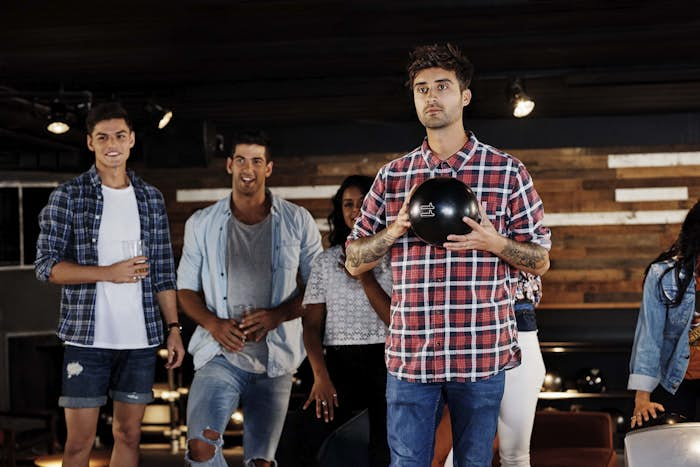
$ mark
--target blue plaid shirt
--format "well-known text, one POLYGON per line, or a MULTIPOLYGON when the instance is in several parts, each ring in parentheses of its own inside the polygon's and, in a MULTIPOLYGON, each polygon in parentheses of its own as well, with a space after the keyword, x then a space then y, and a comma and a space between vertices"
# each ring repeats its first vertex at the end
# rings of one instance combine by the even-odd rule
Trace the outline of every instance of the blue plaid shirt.
MULTIPOLYGON (((103 206, 101 180, 94 165, 88 171, 56 188, 49 197, 48 203, 39 214, 40 233, 37 242, 35 269, 36 277, 42 281, 48 281, 53 266, 63 260, 82 265, 98 265, 97 242, 103 206)), ((133 186, 138 208, 144 252, 149 261, 150 273, 142 282, 144 316, 149 345, 159 345, 163 339, 163 330, 156 293, 176 288, 174 263, 167 215, 162 195, 156 188, 148 184, 129 171, 128 175, 133 186)), ((62 286, 60 317, 57 334, 61 340, 84 345, 92 345, 94 340, 96 283, 85 283, 62 286)))

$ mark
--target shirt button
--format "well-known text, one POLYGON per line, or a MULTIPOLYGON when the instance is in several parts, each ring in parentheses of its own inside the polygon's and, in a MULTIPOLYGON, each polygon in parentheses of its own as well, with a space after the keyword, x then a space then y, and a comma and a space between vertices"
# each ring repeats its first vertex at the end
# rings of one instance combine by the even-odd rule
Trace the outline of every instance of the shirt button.
POLYGON ((222 277, 224 277, 224 273, 222 271, 221 276, 222 277))
POLYGON ((226 300, 227 298, 228 297, 223 297, 223 300, 226 300))
POLYGON ((436 343, 436 347, 441 347, 442 345, 441 341, 437 341, 436 343))
POLYGON ((96 239, 94 238, 92 238, 92 243, 95 243, 96 241, 96 239))

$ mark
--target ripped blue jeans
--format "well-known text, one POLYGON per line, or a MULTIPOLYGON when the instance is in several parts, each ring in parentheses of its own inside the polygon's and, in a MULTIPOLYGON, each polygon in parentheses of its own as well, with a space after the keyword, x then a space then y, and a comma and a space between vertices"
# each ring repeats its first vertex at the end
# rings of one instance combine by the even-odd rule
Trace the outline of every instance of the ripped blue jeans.
POLYGON ((222 467, 228 466, 222 454, 222 436, 233 412, 241 405, 244 417, 243 428, 243 442, 245 465, 254 465, 250 462, 256 458, 273 462, 287 412, 292 383, 292 374, 271 378, 264 374, 257 374, 244 371, 234 366, 222 355, 218 355, 196 371, 189 393, 187 408, 188 441, 196 439, 215 446, 214 456, 207 460, 199 462, 191 460, 189 446, 186 455, 186 464, 193 466, 222 467), (204 434, 207 429, 219 433, 219 438, 215 440, 208 439, 204 434))

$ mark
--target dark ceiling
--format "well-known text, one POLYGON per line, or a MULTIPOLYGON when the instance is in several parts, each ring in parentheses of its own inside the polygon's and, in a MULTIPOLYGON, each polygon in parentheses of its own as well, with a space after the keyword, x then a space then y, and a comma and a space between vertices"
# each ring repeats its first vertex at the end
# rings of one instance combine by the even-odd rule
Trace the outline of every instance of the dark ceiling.
POLYGON ((80 101, 82 90, 91 92, 95 101, 119 98, 142 125, 145 120, 144 104, 150 99, 174 109, 176 118, 210 122, 223 133, 242 126, 287 127, 360 122, 408 122, 416 118, 403 85, 408 51, 417 44, 451 41, 461 46, 475 65, 474 97, 466 118, 511 118, 505 91, 510 77, 521 76, 537 106, 529 118, 655 114, 700 111, 700 9, 695 2, 649 1, 568 1, 550 2, 515 0, 395 0, 370 2, 185 0, 165 2, 24 2, 2 3, 0 20, 0 149, 43 145, 58 151, 83 144, 79 129, 57 138, 43 130, 46 107, 62 85, 68 100, 80 101))

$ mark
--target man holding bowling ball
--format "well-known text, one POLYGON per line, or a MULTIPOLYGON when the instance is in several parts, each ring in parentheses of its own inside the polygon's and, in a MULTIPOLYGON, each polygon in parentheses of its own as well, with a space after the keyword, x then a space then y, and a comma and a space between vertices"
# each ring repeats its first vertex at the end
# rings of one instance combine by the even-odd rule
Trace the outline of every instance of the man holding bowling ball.
POLYGON ((462 115, 472 96, 469 88, 473 67, 457 47, 450 44, 417 47, 410 55, 408 75, 418 117, 428 133, 420 147, 380 168, 347 244, 346 268, 355 276, 374 267, 386 253, 390 255, 394 282, 390 326, 386 347, 387 378, 388 434, 393 466, 428 466, 432 460, 435 430, 447 402, 452 418, 455 466, 485 466, 491 463, 492 447, 504 385, 504 370, 520 365, 520 352, 516 339, 516 324, 512 308, 514 287, 519 269, 541 276, 549 269, 550 231, 543 224, 544 208, 525 166, 515 158, 478 141, 474 133, 465 131, 462 115), (412 231, 408 208, 414 187, 433 177, 454 177, 469 186, 479 201, 479 223, 465 216, 462 220, 472 232, 448 234, 446 242, 435 245, 424 242, 412 231))

